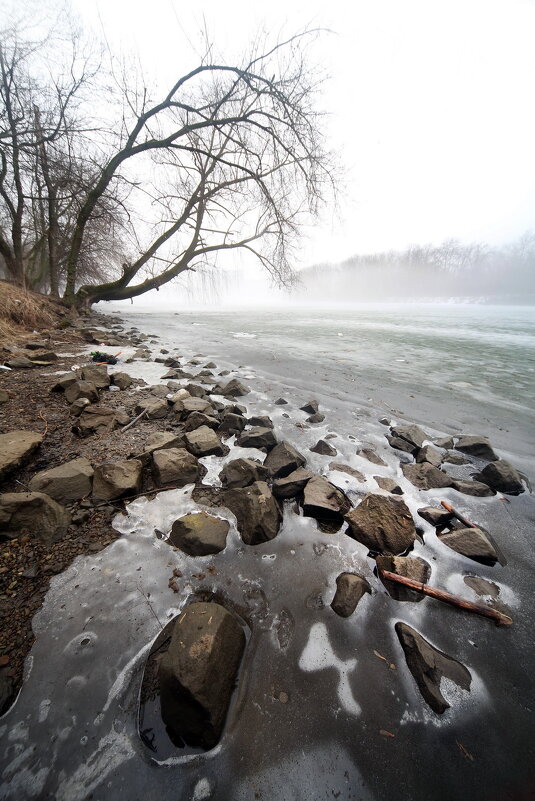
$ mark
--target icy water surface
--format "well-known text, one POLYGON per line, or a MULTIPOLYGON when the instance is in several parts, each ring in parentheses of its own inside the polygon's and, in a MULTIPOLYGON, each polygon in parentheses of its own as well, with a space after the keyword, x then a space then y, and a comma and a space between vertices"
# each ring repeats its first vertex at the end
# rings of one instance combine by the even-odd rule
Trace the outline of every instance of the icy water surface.
MULTIPOLYGON (((499 601, 515 619, 512 628, 496 628, 488 621, 426 599, 414 604, 393 601, 375 577, 367 549, 342 534, 324 534, 287 504, 281 533, 272 541, 255 547, 243 545, 229 511, 214 510, 232 523, 226 550, 214 557, 192 558, 170 547, 155 531, 167 533, 174 519, 194 509, 190 486, 132 502, 113 524, 123 536, 99 554, 77 559, 65 573, 53 578, 45 604, 34 620, 36 641, 27 664, 27 680, 16 706, 0 721, 1 799, 172 801, 268 801, 318 801, 322 799, 526 801, 534 796, 533 693, 533 500, 527 493, 506 503, 496 498, 469 498, 450 490, 419 492, 407 482, 377 420, 385 412, 396 421, 422 419, 430 436, 459 431, 489 434, 501 454, 532 473, 530 385, 514 373, 532 357, 533 325, 503 313, 501 334, 489 311, 461 311, 458 324, 446 312, 403 322, 395 313, 382 317, 343 312, 337 317, 294 313, 152 317, 128 315, 128 323, 161 337, 153 348, 176 349, 188 358, 200 351, 223 367, 242 365, 234 374, 254 389, 244 400, 250 414, 271 414, 278 439, 290 439, 307 457, 308 465, 345 490, 353 502, 377 488, 373 475, 396 477, 423 536, 413 550, 432 565, 430 584, 478 600, 462 579, 470 573, 493 580, 500 588, 499 601), (221 743, 207 754, 180 754, 159 761, 142 743, 136 727, 140 682, 150 646, 166 623, 201 591, 216 593, 247 622, 251 630, 238 689, 221 743), (473 677, 469 694, 450 683, 441 687, 452 708, 439 717, 424 703, 408 670, 393 627, 399 619, 414 627, 439 648, 465 664, 473 677), (416 515, 418 507, 446 499, 493 534, 508 563, 486 568, 455 554, 438 540, 433 529, 416 515), (342 620, 329 609, 338 573, 355 571, 369 579, 374 594, 364 596, 352 618, 342 620), (307 450, 330 431, 340 460, 365 473, 365 484, 328 467, 332 459, 307 450), (312 395, 320 399, 326 422, 309 430, 299 427, 307 415, 297 408, 312 395), (362 445, 375 446, 387 466, 371 465, 355 451, 362 445), (167 585, 175 568, 181 570, 177 593, 167 585), (288 399, 288 406, 273 406, 280 394, 288 399)), ((229 456, 204 458, 208 473, 203 482, 217 484, 222 463, 240 455, 263 457, 259 451, 239 449, 232 442, 229 456)), ((154 382, 166 369, 138 361, 125 368, 154 382)))

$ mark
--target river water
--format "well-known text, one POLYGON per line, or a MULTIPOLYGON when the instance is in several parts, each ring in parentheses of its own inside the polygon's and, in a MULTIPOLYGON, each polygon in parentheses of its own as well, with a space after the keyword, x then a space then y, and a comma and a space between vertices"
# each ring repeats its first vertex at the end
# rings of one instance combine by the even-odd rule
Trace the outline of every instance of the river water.
MULTIPOLYGON (((468 574, 489 578, 499 586, 499 603, 515 618, 512 628, 496 628, 488 621, 426 599, 418 603, 396 602, 382 589, 365 548, 344 535, 322 534, 313 520, 297 515, 288 505, 280 535, 266 544, 249 548, 241 542, 231 514, 218 509, 232 523, 227 548, 218 556, 193 559, 169 547, 154 531, 168 531, 173 519, 195 508, 189 487, 132 502, 114 524, 123 536, 99 554, 79 558, 62 575, 54 577, 42 610, 33 621, 37 638, 27 665, 27 679, 16 706, 0 721, 2 780, 0 799, 59 801, 129 799, 245 801, 316 801, 320 799, 522 801, 535 797, 533 718, 533 537, 534 503, 529 493, 504 501, 463 496, 453 490, 418 492, 401 474, 398 455, 387 446, 380 417, 421 423, 431 436, 462 433, 488 435, 501 456, 509 459, 533 480, 535 317, 532 309, 452 306, 406 307, 143 313, 120 310, 126 323, 154 335, 152 349, 177 351, 189 359, 199 352, 249 385, 253 391, 243 399, 251 414, 271 414, 278 439, 290 439, 307 457, 308 465, 342 487, 354 502, 377 487, 372 475, 396 477, 424 538, 413 551, 432 565, 431 584, 477 601, 463 580, 468 574), (160 761, 138 738, 136 719, 139 688, 148 648, 163 626, 199 590, 217 592, 248 622, 251 631, 242 674, 221 744, 208 754, 180 754, 160 761), (467 665, 473 679, 469 693, 446 681, 442 688, 452 707, 439 717, 426 706, 409 674, 393 627, 398 620, 409 623, 439 648, 467 665), (418 507, 445 499, 490 531, 506 557, 506 564, 486 568, 447 549, 417 514, 418 507), (330 610, 336 576, 346 569, 367 577, 374 590, 345 621, 330 610), (308 451, 318 438, 334 432, 337 457, 365 473, 365 484, 329 468, 330 458, 308 451), (298 409, 310 396, 318 399, 327 419, 313 430, 300 427, 306 415, 298 409), (362 445, 375 446, 387 466, 371 465, 355 451, 362 445), (178 594, 167 586, 174 567, 183 573, 178 594), (273 405, 280 395, 289 402, 285 407, 273 405)), ((156 383, 165 370, 154 363, 136 362, 119 368, 156 383)), ((215 483, 224 458, 206 457, 207 482, 215 483)), ((261 453, 232 444, 230 458, 261 453)))

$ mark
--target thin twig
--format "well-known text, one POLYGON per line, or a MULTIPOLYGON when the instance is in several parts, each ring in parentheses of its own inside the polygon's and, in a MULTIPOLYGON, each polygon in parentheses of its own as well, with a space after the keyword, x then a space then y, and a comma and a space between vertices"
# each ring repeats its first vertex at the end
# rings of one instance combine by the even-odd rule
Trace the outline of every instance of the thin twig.
POLYGON ((47 436, 48 430, 48 422, 47 420, 42 413, 43 412, 38 411, 38 416, 45 424, 45 429, 43 434, 43 438, 47 436))
POLYGON ((137 422, 147 413, 147 409, 144 409, 140 414, 136 416, 133 420, 124 427, 122 429, 122 433, 123 433, 132 427, 137 422))

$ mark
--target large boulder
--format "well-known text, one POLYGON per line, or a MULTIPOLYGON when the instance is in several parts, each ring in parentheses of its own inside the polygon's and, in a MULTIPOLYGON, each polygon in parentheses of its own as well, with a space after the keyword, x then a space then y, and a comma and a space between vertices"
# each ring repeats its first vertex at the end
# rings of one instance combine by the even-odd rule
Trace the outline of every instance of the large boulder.
POLYGON ((381 554, 399 555, 412 546, 416 538, 416 529, 409 509, 402 499, 389 496, 370 493, 366 495, 359 505, 345 516, 349 527, 346 533, 367 547, 371 551, 381 554))
POLYGON ((517 495, 524 491, 524 487, 520 474, 510 463, 505 460, 498 460, 487 465, 476 477, 494 490, 500 491, 506 494, 517 495))
POLYGON ((335 595, 331 603, 331 607, 335 613, 342 617, 347 618, 353 613, 364 594, 371 593, 371 587, 366 579, 356 574, 345 572, 339 575, 336 580, 337 588, 335 595))
POLYGON ((427 462, 417 464, 402 464, 401 468, 406 478, 415 486, 421 490, 425 490, 450 487, 453 486, 453 479, 445 473, 427 462))
POLYGON ((107 433, 113 430, 117 426, 116 411, 112 408, 96 404, 92 404, 84 409, 78 419, 78 423, 76 429, 81 436, 86 436, 97 433, 98 434, 107 433))
POLYGON ((187 449, 194 455, 198 457, 213 455, 221 456, 228 453, 228 448, 224 446, 218 436, 212 429, 204 425, 190 432, 186 432, 184 436, 187 449))
POLYGON ((108 374, 108 369, 106 365, 91 364, 93 365, 88 365, 82 368, 81 373, 82 380, 93 383, 98 389, 105 389, 109 387, 111 380, 108 374))
POLYGON ((219 475, 223 487, 230 489, 235 488, 242 488, 251 484, 256 481, 265 481, 269 474, 267 469, 259 462, 252 459, 244 458, 238 458, 225 464, 219 475))
POLYGON ((260 427, 254 427, 243 432, 236 438, 236 444, 245 448, 256 448, 268 451, 275 447, 277 443, 275 435, 272 429, 260 427))
POLYGON ((68 403, 73 403, 82 398, 88 399, 90 403, 97 403, 99 397, 97 388, 93 383, 83 380, 79 380, 69 385, 65 390, 65 397, 68 403))
POLYGON ((180 487, 196 482, 200 480, 205 471, 200 464, 195 456, 184 448, 166 447, 165 449, 155 450, 152 455, 152 471, 155 482, 158 486, 164 486, 170 484, 180 487))
POLYGON ((304 489, 309 480, 313 478, 315 474, 301 467, 284 477, 276 479, 273 483, 272 489, 275 496, 282 499, 293 498, 300 494, 304 489))
POLYGON ((93 497, 96 500, 114 500, 141 491, 142 465, 141 461, 134 459, 105 463, 94 468, 93 497))
POLYGON ((54 468, 42 471, 33 476, 29 483, 29 489, 33 492, 43 492, 57 501, 63 502, 75 500, 85 497, 91 493, 93 477, 94 472, 91 464, 85 457, 80 457, 54 468))
POLYGON ((269 452, 264 461, 264 465, 268 470, 270 474, 273 478, 282 478, 287 476, 306 463, 305 457, 299 452, 288 442, 283 441, 279 443, 269 452))
POLYGON ((303 493, 303 514, 308 517, 312 517, 321 522, 330 522, 341 525, 345 514, 351 509, 351 503, 345 494, 339 489, 322 477, 315 475, 306 483, 303 493))
POLYGON ((469 690, 471 683, 471 675, 467 668, 456 660, 435 648, 416 631, 405 623, 397 622, 395 629, 404 652, 407 664, 425 701, 435 713, 442 714, 450 705, 441 694, 440 685, 443 677, 449 679, 465 690, 469 690))
POLYGON ((230 527, 228 521, 213 516, 202 511, 198 513, 191 513, 183 516, 174 521, 169 537, 169 542, 191 556, 204 556, 220 552, 225 548, 227 535, 230 527))
POLYGON ((385 570, 413 580, 423 584, 427 582, 431 574, 431 567, 426 561, 418 557, 382 555, 377 555, 376 560, 380 579, 390 595, 396 600, 403 601, 419 602, 424 599, 424 594, 406 587, 386 578, 382 575, 381 570, 385 570))
POLYGON ((492 543, 484 531, 476 527, 464 528, 454 529, 446 533, 439 535, 440 541, 456 552, 473 560, 488 565, 494 565, 498 560, 498 555, 492 543))
POLYGON ((246 642, 245 634, 238 620, 223 607, 215 603, 192 603, 182 612, 175 625, 168 650, 161 659, 159 672, 161 715, 174 741, 182 741, 188 745, 208 749, 214 747, 220 739, 246 642))
POLYGON ((494 461, 498 459, 487 438, 478 436, 463 436, 456 442, 455 449, 469 455, 490 461, 494 461))
POLYGON ((273 539, 278 533, 282 519, 281 511, 267 484, 262 481, 256 481, 251 485, 244 488, 238 488, 226 490, 223 495, 223 503, 236 517, 238 530, 244 542, 249 545, 256 545, 273 539))
POLYGON ((43 439, 43 435, 37 432, 21 430, 15 430, 0 435, 0 480, 4 478, 7 474, 20 467, 26 462, 42 443, 43 439))
POLYGON ((23 531, 40 538, 49 543, 53 542, 64 533, 70 522, 70 515, 66 509, 44 493, 36 492, 23 492, 21 493, 5 493, 0 495, 0 535, 12 537, 23 531))

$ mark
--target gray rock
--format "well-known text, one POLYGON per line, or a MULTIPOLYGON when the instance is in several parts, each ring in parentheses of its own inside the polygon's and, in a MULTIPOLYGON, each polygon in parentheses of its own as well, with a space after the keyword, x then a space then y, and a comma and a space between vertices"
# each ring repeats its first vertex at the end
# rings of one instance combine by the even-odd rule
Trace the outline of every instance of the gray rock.
POLYGON ((310 448, 310 451, 323 455, 332 456, 336 456, 338 452, 334 447, 324 440, 320 439, 314 446, 310 448))
POLYGON ((403 473, 410 482, 420 490, 425 490, 450 487, 453 485, 453 479, 445 473, 427 462, 419 464, 403 464, 401 467, 403 473))
POLYGON ((159 670, 160 698, 162 719, 175 740, 184 741, 187 745, 209 749, 213 748, 220 739, 245 646, 246 638, 238 619, 217 603, 192 603, 182 612, 175 625, 168 650, 161 659, 159 670))
POLYGON ((431 567, 427 562, 419 557, 379 555, 376 559, 380 579, 388 592, 397 601, 419 602, 424 599, 424 594, 406 587, 386 578, 381 574, 381 570, 386 570, 418 582, 423 584, 427 582, 431 574, 431 567))
POLYGON ((130 375, 125 372, 116 372, 111 377, 112 383, 116 386, 118 386, 120 390, 125 390, 129 388, 134 383, 134 379, 130 375))
POLYGON ((475 478, 483 482, 493 489, 506 494, 517 495, 524 492, 524 486, 519 472, 508 462, 504 460, 499 460, 487 465, 475 478))
POLYGON ((472 456, 484 459, 488 461, 494 461, 498 459, 487 438, 476 436, 462 436, 457 442, 455 446, 456 450, 463 452, 472 456))
POLYGON ((303 514, 308 517, 312 517, 319 521, 331 522, 342 526, 344 516, 351 509, 351 504, 344 492, 320 476, 314 476, 305 485, 303 493, 303 514))
POLYGON ((91 463, 83 456, 51 469, 42 471, 33 476, 29 484, 29 489, 33 492, 43 492, 55 500, 62 502, 77 500, 90 494, 92 489, 93 471, 91 463))
POLYGON ((230 413, 222 414, 218 429, 220 433, 239 433, 245 428, 246 422, 245 418, 240 415, 230 413))
POLYGON ((204 365, 205 368, 210 369, 215 369, 217 368, 217 364, 211 361, 204 365))
POLYGON ((173 408, 176 413, 180 415, 180 419, 187 419, 188 416, 194 412, 202 413, 212 417, 215 416, 215 410, 209 401, 199 398, 187 397, 175 402, 173 408))
POLYGON ((169 538, 169 542, 191 556, 203 556, 218 553, 225 548, 227 535, 230 527, 228 521, 210 515, 202 511, 198 513, 190 513, 174 521, 169 538))
POLYGON ((202 476, 204 471, 194 455, 184 448, 168 447, 163 449, 155 450, 152 454, 152 470, 155 483, 159 486, 164 486, 170 484, 180 487, 199 481, 202 476))
POLYGON ((277 441, 274 433, 272 429, 259 427, 254 427, 243 432, 237 437, 236 442, 240 447, 264 449, 268 451, 275 447, 277 441))
POLYGON ((423 445, 425 440, 429 438, 425 432, 417 425, 403 425, 391 427, 391 431, 393 435, 406 441, 415 448, 421 448, 423 445))
POLYGON ((453 452, 448 452, 444 457, 443 462, 456 465, 460 465, 469 464, 470 460, 461 454, 453 452))
POLYGON ((498 555, 493 545, 485 533, 480 528, 473 527, 471 528, 464 528, 454 529, 438 536, 442 543, 458 553, 471 559, 487 565, 494 565, 498 560, 498 555))
POLYGON ((108 374, 108 369, 106 365, 100 365, 94 364, 85 366, 81 370, 81 376, 83 380, 94 384, 99 389, 105 389, 110 386, 111 380, 108 374))
POLYGON ((94 500, 112 500, 121 498, 127 495, 135 494, 141 490, 142 468, 141 461, 134 459, 104 463, 94 468, 93 495, 94 500))
POLYGON ((95 385, 87 381, 80 380, 76 381, 65 389, 65 397, 68 403, 73 403, 81 398, 86 398, 91 403, 97 403, 99 398, 97 389, 95 385))
POLYGON ((226 385, 221 388, 220 394, 226 397, 237 397, 246 395, 250 392, 249 388, 236 379, 231 379, 226 385))
POLYGON ((279 399, 275 401, 275 405, 287 405, 288 403, 289 402, 282 398, 279 398, 279 399))
POLYGON ((208 426, 204 425, 193 431, 185 433, 186 448, 194 455, 198 457, 213 455, 221 456, 228 453, 228 448, 222 444, 216 433, 208 426))
POLYGON ((136 415, 138 415, 145 410, 147 419, 161 419, 167 416, 169 409, 168 404, 166 400, 154 397, 140 400, 137 404, 135 410, 136 415))
POLYGON ((31 353, 29 357, 31 361, 37 364, 50 364, 58 360, 57 354, 51 351, 40 351, 35 353, 31 353))
POLYGON ((298 468, 304 466, 306 462, 305 457, 299 452, 288 442, 283 441, 279 443, 269 452, 264 461, 264 465, 269 471, 270 475, 274 478, 282 478, 287 476, 298 468))
POLYGON ((358 455, 366 459, 372 463, 381 466, 386 466, 386 462, 371 448, 364 448, 357 451, 357 455, 358 455))
POLYGON ((345 473, 351 476, 361 483, 365 482, 365 476, 358 470, 348 465, 341 463, 336 462, 332 462, 328 465, 330 469, 345 473))
POLYGON ((448 450, 452 449, 454 446, 454 441, 452 437, 445 436, 447 437, 438 438, 433 441, 436 447, 448 450))
POLYGON ((153 385, 148 388, 148 390, 152 396, 162 399, 167 399, 167 395, 169 394, 167 386, 159 384, 157 385, 153 385))
POLYGON ((251 426, 258 427, 269 428, 273 429, 274 425, 270 417, 268 416, 254 416, 247 419, 247 424, 251 426))
POLYGON ((346 516, 349 527, 346 533, 364 545, 370 550, 377 553, 395 555, 403 553, 412 545, 416 538, 416 529, 409 509, 402 499, 389 496, 369 493, 359 505, 346 516))
POLYGON ((489 497, 495 494, 493 490, 486 484, 478 481, 468 480, 454 479, 452 485, 454 489, 463 494, 479 497, 489 497))
POLYGON ((195 411, 189 414, 184 424, 184 431, 187 432, 200 428, 202 426, 206 426, 214 430, 219 428, 220 424, 218 419, 216 417, 212 417, 200 412, 195 411))
POLYGON ((394 626, 404 652, 407 664, 425 701, 435 713, 442 714, 450 705, 440 693, 440 684, 443 677, 449 679, 465 690, 469 690, 471 683, 471 674, 464 665, 434 647, 417 632, 405 623, 399 622, 394 626))
POLYGON ((412 455, 416 454, 419 448, 410 443, 406 440, 402 438, 386 434, 386 438, 392 448, 408 453, 412 455))
POLYGON ((53 542, 64 533, 70 522, 70 515, 65 508, 44 493, 36 492, 22 492, 20 493, 5 493, 0 495, 0 535, 12 537, 23 531, 38 537, 48 543, 53 542))
POLYGON ((262 481, 258 481, 244 488, 237 488, 223 491, 223 503, 236 517, 238 530, 244 542, 249 545, 255 545, 273 539, 278 533, 282 519, 281 511, 267 484, 262 481))
POLYGON ((491 581, 477 576, 468 575, 463 578, 465 584, 473 590, 478 596, 489 597, 494 600, 500 595, 500 589, 498 585, 491 581))
POLYGON ((316 414, 319 410, 319 406, 318 401, 314 400, 310 400, 299 409, 310 415, 316 414))
POLYGON ((239 458, 229 461, 223 468, 219 474, 219 478, 225 488, 229 489, 246 487, 256 481, 265 481, 268 477, 269 473, 266 467, 259 462, 252 459, 244 458, 239 458))
POLYGON ((403 490, 395 480, 389 477, 379 476, 374 476, 373 478, 381 489, 392 494, 401 495, 403 494, 403 490))
POLYGON ((322 414, 318 412, 318 413, 313 414, 306 418, 306 422, 314 424, 320 423, 324 421, 326 416, 322 414))
POLYGON ((443 456, 436 448, 431 445, 426 445, 418 450, 415 457, 417 463, 422 463, 426 462, 438 468, 442 464, 443 456))
POLYGON ((344 618, 348 617, 353 613, 364 594, 371 593, 371 588, 367 580, 359 575, 345 572, 339 575, 336 580, 337 587, 335 595, 331 603, 331 607, 336 614, 344 618))
POLYGON ((109 407, 98 405, 90 405, 83 410, 78 420, 77 431, 82 436, 86 436, 97 433, 99 434, 111 432, 117 425, 115 410, 109 407))
POLYGON ((452 518, 452 514, 445 509, 428 506, 426 507, 418 508, 418 514, 425 520, 435 527, 443 526, 449 523, 452 518))
POLYGON ((272 489, 273 493, 276 497, 285 499, 289 498, 293 498, 303 491, 305 486, 312 477, 315 475, 301 466, 287 476, 282 478, 275 479, 272 489))
POLYGON ((43 439, 43 435, 37 432, 20 430, 15 430, 0 435, 0 480, 4 478, 7 474, 20 467, 26 462, 42 443, 43 439))

